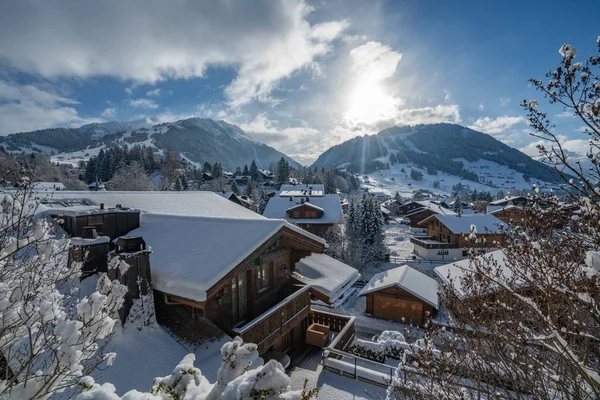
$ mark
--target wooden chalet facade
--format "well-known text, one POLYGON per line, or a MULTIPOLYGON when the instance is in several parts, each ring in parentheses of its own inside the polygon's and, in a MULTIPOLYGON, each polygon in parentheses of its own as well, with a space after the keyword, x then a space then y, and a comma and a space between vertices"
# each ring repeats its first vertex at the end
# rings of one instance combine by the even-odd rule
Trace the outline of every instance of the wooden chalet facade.
POLYGON ((491 212, 492 215, 509 225, 518 225, 526 218, 531 215, 531 211, 518 206, 508 206, 501 209, 491 212))
POLYGON ((295 285, 290 278, 296 262, 311 253, 323 253, 324 245, 284 226, 280 231, 265 241, 260 247, 234 268, 214 286, 207 291, 205 302, 195 301, 167 293, 155 293, 158 323, 169 323, 168 315, 158 312, 178 304, 185 309, 189 319, 204 317, 230 336, 241 336, 245 341, 257 344, 261 354, 271 350, 281 351, 299 346, 303 343, 310 309, 310 294, 307 286, 295 285))
POLYGON ((492 244, 500 238, 498 231, 499 225, 503 224, 501 220, 489 214, 478 214, 458 216, 454 215, 443 215, 435 214, 418 223, 427 230, 427 237, 415 237, 411 238, 414 248, 414 254, 428 260, 442 261, 449 260, 459 260, 467 257, 469 247, 481 248, 481 252, 491 251, 492 244), (477 228, 477 239, 475 243, 469 240, 470 230, 473 225, 477 228))
POLYGON ((377 318, 400 321, 408 324, 421 325, 425 322, 428 314, 432 315, 437 311, 439 304, 437 293, 438 287, 437 281, 406 265, 376 274, 358 294, 366 298, 366 314, 377 318))

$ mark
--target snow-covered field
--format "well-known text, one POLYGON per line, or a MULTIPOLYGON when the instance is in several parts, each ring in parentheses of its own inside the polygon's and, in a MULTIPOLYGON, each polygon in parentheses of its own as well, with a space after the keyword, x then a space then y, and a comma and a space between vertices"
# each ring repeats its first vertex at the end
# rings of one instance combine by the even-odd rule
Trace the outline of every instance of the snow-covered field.
POLYGON ((501 165, 491 161, 481 159, 475 162, 469 162, 463 159, 458 159, 454 161, 461 161, 466 169, 475 173, 487 183, 491 183, 491 185, 479 182, 475 182, 439 171, 434 175, 428 175, 426 170, 407 164, 400 164, 390 165, 390 169, 380 170, 367 174, 368 179, 360 175, 361 187, 366 188, 373 193, 383 192, 393 196, 396 192, 405 197, 411 197, 414 192, 420 189, 428 190, 433 193, 443 195, 451 193, 454 185, 460 183, 472 190, 483 191, 488 191, 495 195, 498 191, 521 190, 529 190, 534 183, 539 186, 545 186, 544 182, 533 179, 529 182, 524 181, 523 174, 515 171, 506 166, 501 165), (410 175, 412 168, 422 173, 423 178, 419 180, 412 179, 410 175), (435 181, 439 181, 439 188, 434 187, 435 181))
POLYGON ((350 378, 338 375, 330 371, 323 371, 320 364, 316 371, 301 369, 294 369, 290 374, 293 390, 302 389, 306 378, 308 381, 308 388, 319 387, 318 399, 325 400, 370 400, 385 399, 386 389, 350 378))

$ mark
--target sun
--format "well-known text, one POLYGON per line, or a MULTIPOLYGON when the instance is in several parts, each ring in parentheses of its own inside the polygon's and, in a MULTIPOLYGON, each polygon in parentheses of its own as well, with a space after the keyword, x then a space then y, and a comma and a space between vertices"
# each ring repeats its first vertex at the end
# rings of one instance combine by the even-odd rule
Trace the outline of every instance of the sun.
POLYGON ((402 101, 388 92, 379 79, 363 76, 357 82, 352 90, 348 100, 348 108, 344 115, 345 119, 353 123, 360 124, 373 124, 379 121, 393 118, 397 111, 398 107, 402 101))

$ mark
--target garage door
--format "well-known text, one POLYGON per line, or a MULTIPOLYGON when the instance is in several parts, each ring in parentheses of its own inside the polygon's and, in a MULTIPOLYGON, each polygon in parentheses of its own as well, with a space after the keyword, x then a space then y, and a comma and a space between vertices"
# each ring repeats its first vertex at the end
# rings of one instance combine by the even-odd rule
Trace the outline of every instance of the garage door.
POLYGON ((374 316, 381 318, 396 320, 401 321, 404 317, 406 323, 412 321, 413 324, 419 325, 422 323, 423 307, 422 302, 405 299, 400 299, 392 297, 379 295, 375 294, 374 297, 374 316))

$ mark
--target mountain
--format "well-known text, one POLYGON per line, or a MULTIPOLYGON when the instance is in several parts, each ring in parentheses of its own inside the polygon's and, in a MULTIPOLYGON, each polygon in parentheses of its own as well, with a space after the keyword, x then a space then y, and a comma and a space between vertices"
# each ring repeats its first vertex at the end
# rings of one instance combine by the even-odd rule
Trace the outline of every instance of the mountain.
POLYGON ((181 153, 183 157, 198 164, 218 161, 227 169, 231 170, 255 160, 259 168, 268 168, 270 163, 284 157, 294 167, 300 167, 298 163, 286 155, 265 144, 252 140, 241 128, 223 121, 216 121, 211 119, 191 118, 174 122, 154 125, 145 121, 95 123, 76 128, 54 128, 13 134, 0 138, 0 144, 7 150, 13 152, 37 152, 51 154, 55 160, 63 162, 84 159, 97 153, 101 148, 119 144, 142 144, 154 147, 159 153, 163 153, 169 147, 181 153))
POLYGON ((393 127, 384 130, 375 135, 356 137, 329 149, 319 156, 312 167, 344 168, 350 172, 365 174, 389 168, 417 168, 429 175, 437 175, 438 171, 447 175, 458 177, 463 180, 503 188, 511 188, 516 175, 526 182, 537 180, 541 182, 554 183, 562 182, 559 176, 552 168, 497 140, 491 136, 459 125, 442 123, 427 125, 393 127))

